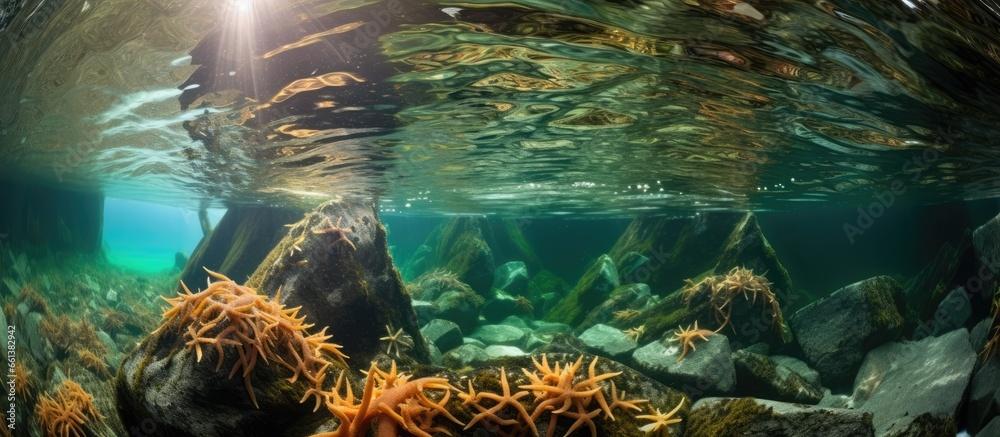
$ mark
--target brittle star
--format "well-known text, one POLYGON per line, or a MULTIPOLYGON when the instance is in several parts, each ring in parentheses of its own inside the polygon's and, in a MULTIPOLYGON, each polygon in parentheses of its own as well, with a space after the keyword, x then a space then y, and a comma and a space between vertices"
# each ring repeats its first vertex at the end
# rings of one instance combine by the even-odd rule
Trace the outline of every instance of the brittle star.
POLYGON ((334 233, 338 236, 334 243, 342 241, 346 242, 349 247, 353 250, 356 250, 356 245, 347 237, 347 233, 351 230, 348 228, 342 228, 341 225, 342 217, 338 219, 336 224, 333 224, 329 217, 326 215, 317 228, 313 228, 312 233, 317 235, 334 233))

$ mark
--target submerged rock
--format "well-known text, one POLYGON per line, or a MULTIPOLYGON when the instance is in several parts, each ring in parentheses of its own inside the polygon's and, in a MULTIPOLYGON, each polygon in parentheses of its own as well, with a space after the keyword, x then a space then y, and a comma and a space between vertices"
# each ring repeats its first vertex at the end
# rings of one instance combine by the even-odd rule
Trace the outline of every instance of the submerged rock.
POLYGON ((489 360, 489 357, 483 347, 475 344, 469 344, 467 343, 444 353, 441 361, 446 366, 450 368, 461 368, 480 364, 489 360))
POLYGON ((635 251, 630 251, 621 256, 621 258, 617 260, 617 264, 621 280, 625 283, 642 282, 646 268, 650 262, 649 258, 635 251))
POLYGON ((528 354, 516 346, 494 345, 490 345, 485 348, 484 351, 487 357, 492 360, 504 358, 518 357, 522 357, 528 354))
POLYGON ((736 390, 737 394, 781 401, 805 404, 817 404, 822 398, 824 394, 819 386, 814 385, 796 372, 789 368, 774 361, 770 357, 743 350, 733 353, 736 374, 737 386, 736 390))
POLYGON ((510 316, 531 316, 533 312, 533 308, 531 302, 524 297, 520 296, 513 296, 497 289, 495 296, 484 303, 480 310, 480 314, 486 321, 496 323, 510 316))
POLYGON ((479 340, 488 345, 499 345, 520 346, 524 344, 527 335, 525 331, 519 328, 507 325, 500 324, 496 325, 485 325, 481 326, 471 333, 470 337, 479 340))
POLYGON ((379 221, 375 208, 370 204, 357 201, 331 201, 320 206, 294 225, 267 257, 250 279, 248 285, 272 296, 280 291, 282 302, 289 307, 303 306, 301 312, 319 328, 328 327, 335 340, 342 344, 346 353, 358 362, 367 362, 383 347, 380 342, 386 327, 401 329, 414 340, 414 347, 406 353, 426 363, 430 358, 417 324, 417 320, 399 275, 392 263, 386 242, 386 231, 379 221))
POLYGON ((990 419, 1000 415, 1000 357, 993 355, 990 359, 983 363, 976 371, 971 381, 967 396, 966 417, 966 424, 970 432, 975 433, 985 426, 990 419))
POLYGON ((855 408, 872 413, 878 435, 953 435, 957 432, 955 416, 970 378, 976 358, 969 341, 968 330, 961 329, 936 337, 931 337, 915 342, 886 344, 869 352, 856 377, 852 402, 855 408))
POLYGON ((435 345, 440 351, 448 351, 463 344, 463 335, 459 326, 453 322, 441 319, 434 319, 421 328, 421 332, 426 340, 431 344, 435 345))
POLYGON ((580 334, 579 338, 582 343, 587 346, 588 350, 596 354, 619 360, 628 356, 637 346, 636 342, 622 331, 616 328, 602 324, 597 324, 580 334))
POLYGON ((752 398, 704 398, 695 403, 688 419, 688 431, 686 435, 690 437, 743 436, 812 436, 835 437, 861 437, 874 435, 871 414, 854 410, 816 407, 752 398))
POLYGON ((677 343, 670 342, 670 337, 650 343, 635 350, 632 355, 632 360, 638 369, 665 384, 676 387, 696 398, 708 394, 720 394, 730 392, 734 387, 736 376, 734 364, 728 339, 723 335, 717 334, 708 337, 708 341, 696 343, 696 350, 690 351, 681 361, 679 358, 682 351, 677 343))
MULTIPOLYGON (((165 343, 153 342, 131 354, 123 362, 117 377, 117 407, 126 429, 144 430, 144 435, 165 437, 262 436, 285 435, 300 425, 302 433, 321 422, 323 417, 312 413, 312 405, 298 403, 306 387, 304 383, 290 384, 284 375, 265 365, 254 370, 253 382, 259 409, 251 403, 240 376, 226 379, 224 370, 215 371, 215 362, 204 361, 198 364, 193 353, 185 349, 172 353, 165 343)), ((230 359, 223 369, 229 369, 234 361, 230 359)))
MULTIPOLYGON (((816 387, 822 387, 822 383, 821 378, 818 372, 810 367, 807 363, 795 357, 779 355, 770 356, 770 359, 779 365, 786 367, 799 375, 809 383, 816 387)), ((754 352, 752 350, 747 351, 754 352)))
POLYGON ((439 318, 457 323, 466 332, 471 331, 478 324, 479 312, 485 300, 467 284, 461 281, 456 274, 440 270, 435 271, 422 275, 409 285, 407 289, 414 298, 430 302, 429 308, 418 308, 414 306, 415 311, 427 313, 428 319, 439 318))
POLYGON ((429 235, 424 244, 429 252, 413 258, 405 269, 408 278, 412 278, 436 269, 447 271, 455 274, 464 282, 468 284, 478 293, 488 297, 494 276, 495 266, 494 256, 487 239, 489 228, 485 217, 456 217, 438 227, 429 235))
POLYGON ((903 319, 897 306, 902 287, 890 277, 880 276, 858 282, 839 289, 827 297, 803 307, 792 316, 790 324, 806 357, 827 382, 837 384, 848 382, 852 379, 866 352, 879 345, 898 338, 903 326, 903 319))
POLYGON ((208 278, 204 268, 222 273, 241 283, 247 279, 286 233, 285 225, 293 222, 301 215, 301 211, 288 209, 259 206, 230 206, 213 231, 201 240, 184 267, 181 278, 192 289, 202 287, 208 278))
POLYGON ((640 283, 634 283, 621 286, 613 290, 608 298, 591 310, 580 324, 581 329, 600 323, 604 323, 619 326, 630 324, 636 317, 641 309, 645 309, 654 299, 648 286, 640 283))
POLYGON ((582 322, 588 311, 603 302, 619 284, 618 273, 613 261, 608 255, 602 255, 587 271, 567 296, 563 297, 547 315, 545 319, 575 326, 582 322))
POLYGON ((520 261, 510 261, 499 266, 494 273, 492 288, 500 290, 513 295, 527 295, 529 279, 528 270, 524 262, 520 261))

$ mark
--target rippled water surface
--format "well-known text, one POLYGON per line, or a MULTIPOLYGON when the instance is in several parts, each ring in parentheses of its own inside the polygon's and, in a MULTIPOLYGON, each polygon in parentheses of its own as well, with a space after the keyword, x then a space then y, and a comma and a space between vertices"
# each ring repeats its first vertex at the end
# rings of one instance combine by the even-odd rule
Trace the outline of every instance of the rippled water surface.
POLYGON ((994 197, 1000 192, 1000 139, 1000 7, 992 0, 946 1, 748 1, 740 0, 427 2, 410 1, 148 0, 143 1, 7 0, 0 9, 0 162, 6 174, 67 184, 120 196, 173 203, 238 202, 312 203, 331 196, 374 196, 386 211, 594 215, 718 208, 785 209, 806 202, 862 203, 887 192, 921 202, 994 197))

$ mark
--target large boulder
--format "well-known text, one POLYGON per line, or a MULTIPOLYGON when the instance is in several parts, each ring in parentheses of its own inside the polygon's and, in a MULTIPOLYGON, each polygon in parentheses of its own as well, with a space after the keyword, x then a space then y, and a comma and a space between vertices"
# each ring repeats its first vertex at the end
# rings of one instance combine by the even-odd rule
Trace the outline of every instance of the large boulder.
POLYGON ((805 355, 828 384, 843 384, 851 381, 866 352, 879 345, 899 337, 904 322, 899 310, 901 287, 895 280, 883 275, 854 283, 835 291, 831 295, 803 307, 791 317, 790 324, 805 355))
POLYGON ((290 228, 289 232, 274 248, 246 284, 272 296, 279 294, 287 307, 302 307, 301 313, 320 328, 327 327, 336 340, 342 344, 345 352, 359 363, 368 361, 385 346, 379 341, 388 328, 401 329, 414 340, 414 348, 405 352, 415 359, 428 362, 429 353, 419 329, 410 299, 388 252, 385 229, 380 222, 374 205, 362 201, 346 200, 325 202, 290 228))
POLYGON ((736 392, 739 395, 756 397, 780 401, 804 404, 817 404, 822 398, 824 394, 821 387, 813 384, 804 377, 792 369, 778 363, 767 356, 740 349, 733 354, 733 359, 735 364, 737 385, 736 392))
POLYGON ((679 359, 682 351, 678 344, 671 341, 669 337, 645 345, 635 350, 632 355, 632 361, 639 370, 665 384, 675 387, 696 398, 709 394, 721 394, 728 393, 733 389, 736 379, 735 368, 728 339, 723 335, 717 334, 708 337, 708 341, 696 343, 696 350, 689 351, 685 358, 679 359))
POLYGON ((527 338, 527 332, 520 328, 503 324, 498 324, 494 325, 484 325, 479 327, 468 336, 478 340, 488 345, 497 345, 520 346, 524 345, 527 338))
POLYGON ((913 435, 955 435, 957 431, 955 416, 969 382, 976 359, 976 354, 971 347, 968 330, 961 329, 936 337, 930 337, 916 342, 894 343, 886 344, 869 352, 856 377, 852 401, 854 407, 872 414, 878 435, 894 436, 913 435))
POLYGON ((854 437, 874 436, 871 414, 847 409, 825 408, 751 398, 705 398, 698 401, 693 407, 688 420, 688 437, 743 436, 799 436, 854 437))
POLYGON ((214 229, 202 239, 188 260, 181 275, 181 280, 192 287, 199 287, 206 283, 207 275, 205 268, 224 274, 238 282, 244 282, 255 270, 273 247, 285 236, 287 229, 285 225, 294 222, 301 217, 301 211, 289 209, 260 206, 231 206, 214 229))
POLYGON ((257 365, 251 375, 257 406, 252 403, 240 374, 227 379, 226 375, 235 362, 237 353, 229 351, 225 361, 217 371, 214 352, 199 363, 192 350, 187 349, 173 332, 148 337, 142 345, 126 357, 118 371, 116 382, 118 412, 127 430, 143 430, 143 435, 168 437, 263 436, 289 435, 296 429, 302 434, 322 421, 322 415, 312 414, 312 405, 298 403, 308 386, 303 379, 293 384, 280 366, 257 365))
POLYGON ((554 308, 547 314, 546 319, 552 321, 576 326, 585 318, 590 309, 602 303, 609 297, 613 290, 620 285, 616 267, 611 257, 602 254, 591 266, 570 292, 558 302, 554 308))

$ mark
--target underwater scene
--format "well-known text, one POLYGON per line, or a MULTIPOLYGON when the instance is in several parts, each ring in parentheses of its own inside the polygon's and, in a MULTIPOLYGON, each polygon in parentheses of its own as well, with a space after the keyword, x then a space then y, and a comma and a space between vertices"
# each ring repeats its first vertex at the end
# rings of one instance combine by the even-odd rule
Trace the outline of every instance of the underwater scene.
POLYGON ((1000 436, 1000 2, 982 0, 0 0, 0 324, 6 332, 0 436, 108 437, 753 436, 1000 436))

